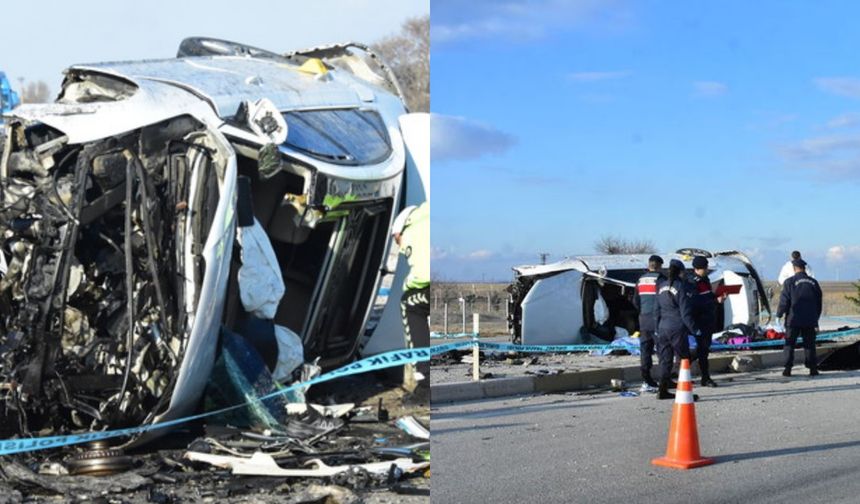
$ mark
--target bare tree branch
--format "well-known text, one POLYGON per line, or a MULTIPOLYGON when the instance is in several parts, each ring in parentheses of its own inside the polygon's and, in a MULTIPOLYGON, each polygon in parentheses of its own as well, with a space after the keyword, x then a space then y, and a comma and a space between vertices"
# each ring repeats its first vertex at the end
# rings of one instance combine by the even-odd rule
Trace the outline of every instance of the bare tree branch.
POLYGON ((391 67, 403 90, 410 111, 417 112, 429 112, 430 104, 430 15, 407 19, 402 26, 399 34, 386 37, 371 45, 373 50, 391 67))
POLYGON ((598 253, 609 255, 630 254, 643 254, 656 252, 656 247, 652 241, 643 239, 635 240, 628 240, 613 236, 603 236, 595 243, 595 248, 598 253))
POLYGON ((22 87, 20 97, 22 103, 46 103, 51 101, 51 94, 50 89, 46 83, 40 80, 41 81, 30 82, 22 87))

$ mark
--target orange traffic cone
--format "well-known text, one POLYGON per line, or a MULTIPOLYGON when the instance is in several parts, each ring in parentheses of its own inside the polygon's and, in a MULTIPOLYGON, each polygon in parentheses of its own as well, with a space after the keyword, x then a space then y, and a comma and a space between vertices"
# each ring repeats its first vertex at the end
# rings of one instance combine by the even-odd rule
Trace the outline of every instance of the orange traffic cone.
POLYGON ((670 428, 666 456, 652 459, 652 464, 667 467, 681 469, 688 469, 713 464, 713 459, 702 457, 700 453, 696 419, 689 359, 682 359, 670 428))

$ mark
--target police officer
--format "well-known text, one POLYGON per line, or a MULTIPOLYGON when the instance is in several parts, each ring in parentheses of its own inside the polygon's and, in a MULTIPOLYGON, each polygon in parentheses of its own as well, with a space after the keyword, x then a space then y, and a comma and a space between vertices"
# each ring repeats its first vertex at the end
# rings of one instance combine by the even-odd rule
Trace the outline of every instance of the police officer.
POLYGON ((819 374, 817 369, 815 341, 819 318, 822 311, 822 291, 817 281, 806 273, 806 262, 799 258, 792 261, 795 274, 784 282, 776 318, 786 316, 785 325, 788 331, 783 350, 785 365, 783 376, 791 376, 791 371, 794 361, 794 347, 798 336, 803 337, 803 346, 805 350, 805 365, 809 370, 809 376, 815 376, 819 374))
POLYGON ((668 277, 657 282, 657 300, 654 311, 657 330, 657 337, 661 374, 658 391, 658 399, 674 399, 674 394, 668 392, 674 357, 676 355, 683 359, 690 359, 690 353, 688 335, 694 333, 695 325, 692 315, 692 309, 690 283, 684 280, 685 270, 684 264, 676 259, 672 259, 669 264, 668 277))
MULTIPOLYGON (((401 312, 403 319, 405 343, 407 348, 422 347, 429 347, 430 341, 429 318, 430 312, 429 298, 430 282, 430 216, 429 203, 425 202, 420 205, 407 207, 397 217, 392 227, 392 234, 400 249, 400 253, 406 257, 409 267, 409 272, 403 286, 403 294, 401 298, 401 312)), ((404 374, 404 387, 407 391, 425 393, 429 390, 429 362, 418 363, 416 374, 413 365, 407 365, 404 374)))
POLYGON ((697 357, 701 373, 701 382, 702 386, 716 387, 718 385, 711 378, 709 370, 709 363, 708 359, 713 333, 715 329, 717 303, 722 302, 723 298, 717 298, 712 290, 711 283, 708 277, 708 259, 702 256, 695 256, 692 262, 694 274, 691 280, 692 286, 692 311, 696 330, 694 334, 697 347, 697 357))
POLYGON ((657 385, 651 376, 652 356, 655 352, 655 335, 656 327, 654 313, 658 281, 666 280, 661 271, 663 260, 660 256, 652 255, 648 262, 648 271, 638 279, 633 298, 633 303, 639 313, 640 367, 643 380, 643 389, 652 392, 657 385))

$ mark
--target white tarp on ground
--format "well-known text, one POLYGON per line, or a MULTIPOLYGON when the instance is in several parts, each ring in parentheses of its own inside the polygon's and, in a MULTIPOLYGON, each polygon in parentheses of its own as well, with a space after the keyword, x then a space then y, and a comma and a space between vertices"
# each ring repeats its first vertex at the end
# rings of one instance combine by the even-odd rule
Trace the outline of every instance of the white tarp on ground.
POLYGON ((276 255, 269 239, 259 222, 255 217, 253 226, 237 228, 238 241, 241 245, 241 257, 242 265, 239 270, 238 277, 240 296, 245 311, 260 319, 269 320, 274 319, 278 306, 285 291, 285 287, 276 255))
POLYGON ((537 281, 529 291, 522 303, 522 343, 527 345, 534 344, 577 344, 581 342, 580 329, 583 325, 583 307, 580 294, 582 275, 579 271, 571 270, 537 281))

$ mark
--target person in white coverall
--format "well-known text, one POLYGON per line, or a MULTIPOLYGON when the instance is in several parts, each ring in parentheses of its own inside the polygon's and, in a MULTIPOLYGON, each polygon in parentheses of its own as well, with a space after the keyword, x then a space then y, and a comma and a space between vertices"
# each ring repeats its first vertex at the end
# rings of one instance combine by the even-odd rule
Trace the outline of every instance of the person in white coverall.
MULTIPOLYGON (((793 262, 794 261, 802 259, 800 252, 795 250, 791 254, 789 259, 781 268, 778 278, 779 285, 782 286, 787 279, 794 276, 795 272, 793 262)), ((805 272, 809 277, 814 278, 814 274, 811 268, 807 265, 805 272)))

